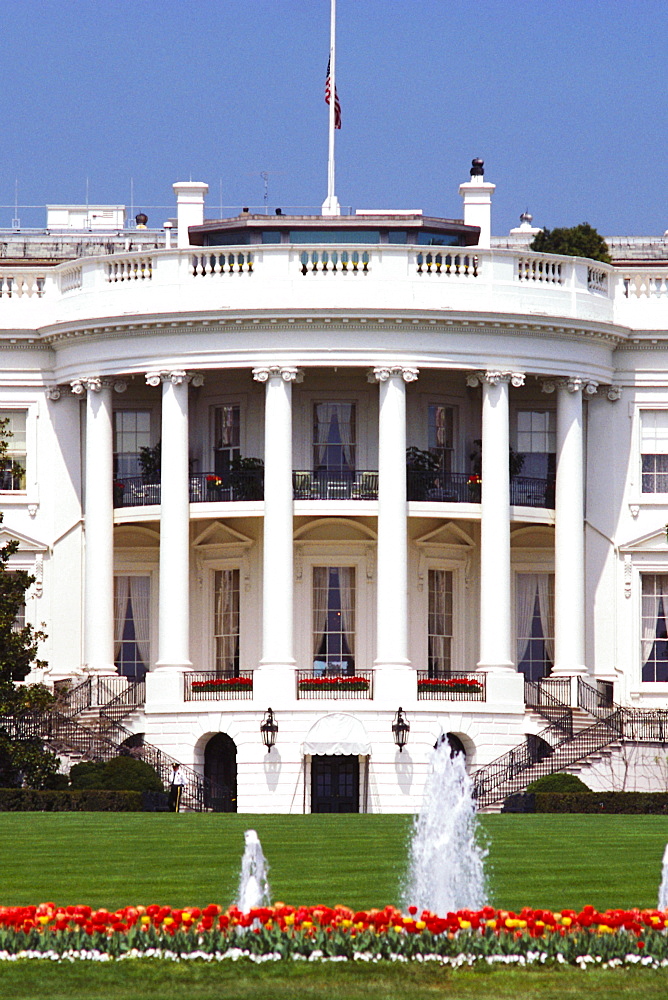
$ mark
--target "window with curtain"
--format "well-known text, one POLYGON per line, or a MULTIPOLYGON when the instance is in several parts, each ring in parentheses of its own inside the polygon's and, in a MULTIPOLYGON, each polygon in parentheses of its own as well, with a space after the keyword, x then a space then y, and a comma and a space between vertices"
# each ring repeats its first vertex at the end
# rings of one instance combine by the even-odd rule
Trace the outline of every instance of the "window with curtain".
POLYGON ((240 439, 241 435, 241 409, 239 404, 226 404, 213 408, 213 430, 214 470, 215 474, 225 480, 229 473, 232 461, 241 457, 240 439))
POLYGON ((524 477, 541 479, 545 480, 554 477, 556 469, 556 412, 552 410, 518 410, 516 414, 516 450, 524 459, 520 475, 524 477))
POLYGON ((141 448, 151 446, 150 423, 150 412, 134 410, 115 410, 114 415, 114 478, 139 476, 143 473, 139 461, 141 448))
POLYGON ((428 408, 428 450, 438 459, 440 471, 447 473, 453 471, 454 441, 454 407, 437 404, 430 404, 428 408))
POLYGON ((5 456, 0 463, 0 489, 5 490, 21 491, 26 489, 26 460, 27 456, 26 433, 26 424, 27 414, 25 410, 0 410, 0 421, 5 422, 0 434, 7 444, 5 456))
POLYGON ((554 573, 523 573, 516 576, 516 613, 517 659, 518 671, 523 672, 527 680, 537 680, 550 674, 554 660, 554 573))
POLYGON ((355 674, 355 571, 354 567, 318 566, 313 568, 313 666, 316 673, 355 674))
POLYGON ((642 410, 641 415, 641 471, 642 493, 668 493, 668 410, 642 410))
POLYGON ((315 471, 353 472, 356 468, 356 408, 354 403, 338 402, 320 402, 314 404, 313 415, 313 467, 315 471))
POLYGON ((642 682, 668 683, 668 574, 642 574, 642 624, 641 644, 642 682))
POLYGON ((227 569, 214 571, 214 623, 215 669, 217 673, 238 675, 239 671, 240 594, 239 569, 227 569))
POLYGON ((143 681, 150 664, 150 576, 116 576, 114 580, 114 657, 116 667, 119 673, 131 680, 143 681))
POLYGON ((450 672, 452 668, 453 614, 453 575, 451 571, 439 569, 431 569, 428 575, 429 590, 428 599, 428 666, 429 676, 436 676, 450 672))

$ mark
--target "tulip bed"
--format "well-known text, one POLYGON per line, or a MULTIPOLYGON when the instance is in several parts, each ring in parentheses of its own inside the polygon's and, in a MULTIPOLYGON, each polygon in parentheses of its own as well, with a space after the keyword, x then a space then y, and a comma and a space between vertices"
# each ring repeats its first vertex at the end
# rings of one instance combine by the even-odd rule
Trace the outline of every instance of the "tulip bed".
POLYGON ((59 906, 50 902, 27 906, 0 907, 0 960, 37 959, 65 962, 84 960, 102 961, 147 958, 212 962, 244 959, 259 963, 284 960, 330 962, 435 962, 453 969, 478 963, 514 965, 572 965, 585 969, 593 965, 603 968, 638 965, 655 969, 668 967, 668 912, 635 909, 597 911, 591 906, 558 912, 526 908, 517 913, 487 906, 478 911, 465 910, 440 916, 411 907, 407 916, 393 906, 356 912, 346 906, 291 906, 280 903, 242 913, 235 905, 224 911, 215 903, 205 907, 127 906, 114 912, 83 905, 59 906))

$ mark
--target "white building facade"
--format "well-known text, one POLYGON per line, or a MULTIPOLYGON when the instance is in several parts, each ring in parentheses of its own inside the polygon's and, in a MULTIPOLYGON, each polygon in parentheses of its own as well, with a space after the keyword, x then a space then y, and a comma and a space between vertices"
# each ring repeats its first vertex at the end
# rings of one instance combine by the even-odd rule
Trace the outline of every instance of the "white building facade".
MULTIPOLYGON (((668 706, 668 256, 639 260, 619 249, 613 265, 489 246, 492 187, 475 168, 470 183, 461 185, 465 222, 428 219, 417 213, 366 213, 343 217, 253 216, 204 223, 205 184, 177 184, 178 234, 136 234, 132 250, 116 244, 61 263, 0 260, 0 417, 9 418, 11 462, 1 474, 2 534, 20 540, 14 564, 37 576, 25 606, 28 621, 46 626, 45 669, 28 679, 86 688, 89 705, 115 703, 115 723, 214 782, 203 805, 249 812, 414 811, 419 805, 431 746, 445 732, 465 753, 474 773, 515 748, 561 744, 621 705, 627 725, 608 734, 625 763, 626 787, 662 787, 663 712, 668 706), (277 729, 268 753, 259 728, 269 712, 277 729), (395 725, 410 724, 401 750, 395 725)), ((616 786, 621 769, 602 767, 599 753, 594 784, 616 786)))

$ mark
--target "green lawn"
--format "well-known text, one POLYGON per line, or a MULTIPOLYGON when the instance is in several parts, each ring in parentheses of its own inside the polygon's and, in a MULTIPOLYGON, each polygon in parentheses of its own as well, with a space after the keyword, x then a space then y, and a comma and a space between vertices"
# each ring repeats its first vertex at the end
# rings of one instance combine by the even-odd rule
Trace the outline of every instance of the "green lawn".
MULTIPOLYGON (((345 903, 360 909, 397 902, 411 820, 403 816, 246 816, 215 814, 89 814, 0 813, 0 906, 42 901, 79 902, 113 908, 133 902, 181 905, 234 901, 245 828, 257 829, 269 861, 273 898, 295 903, 345 903)), ((412 997, 503 998, 562 1000, 584 996, 651 1000, 668 997, 668 972, 612 971, 479 969, 454 972, 434 968, 398 967, 176 966, 162 962, 103 966, 46 967, 36 962, 0 967, 0 996, 40 1000, 161 997, 267 999, 344 997, 348 1000, 412 997)), ((663 850, 668 839, 668 818, 631 816, 498 815, 481 818, 489 849, 488 865, 491 901, 499 907, 579 908, 589 902, 599 908, 656 905, 663 850)))

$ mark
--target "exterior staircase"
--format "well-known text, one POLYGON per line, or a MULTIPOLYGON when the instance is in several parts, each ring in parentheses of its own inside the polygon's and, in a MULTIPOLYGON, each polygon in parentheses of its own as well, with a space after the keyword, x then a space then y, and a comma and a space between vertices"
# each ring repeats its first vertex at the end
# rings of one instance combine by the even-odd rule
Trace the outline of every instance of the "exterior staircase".
POLYGON ((42 712, 29 712, 16 716, 3 716, 3 726, 12 738, 38 737, 55 752, 66 756, 72 761, 105 761, 125 754, 144 761, 154 769, 165 786, 169 785, 174 764, 178 764, 184 779, 182 809, 192 811, 216 811, 225 807, 226 791, 220 786, 144 740, 142 735, 128 729, 120 723, 141 710, 145 697, 145 682, 127 682, 125 678, 89 678, 74 687, 62 685, 56 686, 57 708, 42 712))
POLYGON ((668 710, 627 709, 612 702, 612 685, 600 682, 596 688, 578 676, 577 681, 577 707, 570 707, 570 692, 571 678, 547 678, 542 682, 526 681, 525 686, 525 703, 529 709, 551 723, 536 735, 529 735, 525 742, 479 770, 473 775, 474 793, 479 809, 493 810, 510 795, 524 790, 533 781, 547 774, 569 770, 593 757, 614 752, 624 740, 639 742, 668 742, 668 710))

